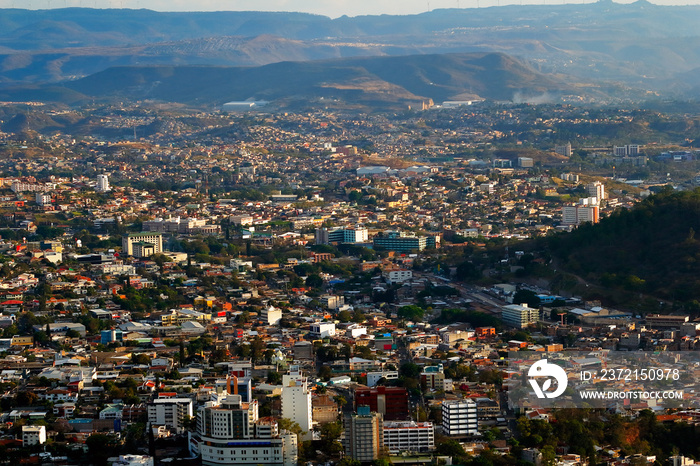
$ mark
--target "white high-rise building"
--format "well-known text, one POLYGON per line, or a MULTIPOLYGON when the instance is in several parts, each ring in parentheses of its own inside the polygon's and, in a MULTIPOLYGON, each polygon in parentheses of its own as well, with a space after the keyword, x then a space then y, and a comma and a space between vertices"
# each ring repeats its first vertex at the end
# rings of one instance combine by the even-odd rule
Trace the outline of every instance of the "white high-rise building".
POLYGON ((99 192, 106 192, 110 191, 110 188, 108 175, 99 175, 97 176, 97 180, 96 191, 99 192))
POLYGON ((586 189, 589 197, 594 197, 598 199, 598 203, 606 198, 604 184, 599 181, 595 181, 586 185, 586 189))
POLYGON ((502 307, 502 319, 505 324, 517 328, 524 328, 531 324, 536 323, 540 318, 540 311, 536 308, 530 308, 527 304, 523 303, 524 304, 513 304, 502 307))
POLYGON ((178 433, 184 432, 184 423, 188 418, 193 416, 193 403, 191 398, 163 398, 157 399, 148 405, 148 422, 153 426, 165 426, 173 430, 178 433))
POLYGON ((281 403, 282 411, 282 417, 297 423, 301 427, 305 441, 312 439, 312 399, 311 392, 308 386, 307 377, 302 374, 298 366, 291 366, 289 373, 283 375, 281 403))
POLYGON ((40 206, 50 205, 51 203, 51 195, 44 192, 37 192, 36 195, 35 200, 36 198, 36 203, 40 206))
POLYGON ((442 424, 445 435, 454 437, 475 435, 478 431, 477 406, 473 400, 469 399, 445 401, 442 404, 442 424))
POLYGON ((258 401, 243 402, 240 395, 227 395, 220 403, 208 402, 197 413, 197 435, 196 444, 204 465, 254 465, 263 464, 273 466, 294 466, 297 462, 297 435, 286 431, 279 432, 277 422, 271 418, 258 419, 258 401))

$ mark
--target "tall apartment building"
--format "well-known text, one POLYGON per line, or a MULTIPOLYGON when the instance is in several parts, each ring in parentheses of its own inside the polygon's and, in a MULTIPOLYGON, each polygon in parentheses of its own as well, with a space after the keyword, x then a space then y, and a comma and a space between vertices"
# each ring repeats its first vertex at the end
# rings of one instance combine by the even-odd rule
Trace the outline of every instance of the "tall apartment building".
POLYGON ((110 187, 108 175, 101 174, 103 175, 97 175, 97 180, 96 191, 98 192, 102 192, 102 193, 110 191, 110 187))
POLYGON ((586 185, 586 189, 589 197, 595 197, 598 201, 598 203, 606 198, 604 184, 599 181, 595 181, 586 185))
MULTIPOLYGON (((122 255, 134 256, 134 247, 135 243, 149 243, 153 245, 153 250, 152 254, 154 254, 163 252, 163 247, 162 234, 158 233, 142 232, 143 233, 130 234, 123 237, 122 242, 122 255)), ((143 252, 143 246, 139 249, 143 252)))
POLYGON ((459 400, 444 401, 442 404, 442 424, 444 435, 455 437, 461 437, 474 435, 478 432, 477 405, 472 399, 465 399, 459 400))
POLYGON ((516 328, 524 328, 533 323, 536 323, 540 318, 540 313, 539 309, 527 307, 527 304, 513 304, 502 307, 502 321, 506 324, 516 328))
POLYGON ((240 395, 229 395, 219 402, 207 402, 204 407, 200 408, 197 415, 197 438, 194 442, 201 456, 203 465, 252 465, 263 464, 273 466, 294 466, 297 462, 297 438, 295 434, 285 431, 280 432, 276 421, 271 418, 258 419, 258 401, 242 402, 240 395))
POLYGON ((580 199, 578 204, 566 206, 562 206, 562 225, 579 225, 586 222, 594 223, 598 223, 600 219, 600 208, 598 204, 599 199, 595 197, 580 199))
POLYGON ((555 146, 555 153, 568 157, 571 157, 572 153, 572 147, 570 143, 568 143, 564 145, 555 146))
POLYGON ((184 423, 186 419, 193 416, 193 403, 191 398, 164 398, 155 400, 148 405, 148 421, 151 426, 164 426, 178 433, 184 432, 184 423))
POLYGON ((52 204, 51 203, 51 195, 44 192, 37 192, 35 196, 36 203, 40 206, 44 206, 52 204))
POLYGON ((385 453, 384 440, 383 418, 380 413, 370 413, 366 406, 358 409, 358 413, 345 417, 345 424, 343 446, 345 450, 345 455, 361 462, 370 462, 379 458, 385 453))
POLYGON ((298 423, 302 430, 305 439, 311 439, 312 435, 312 416, 313 412, 311 391, 309 387, 307 377, 302 374, 298 366, 291 366, 289 373, 283 375, 281 401, 282 413, 282 417, 298 423))

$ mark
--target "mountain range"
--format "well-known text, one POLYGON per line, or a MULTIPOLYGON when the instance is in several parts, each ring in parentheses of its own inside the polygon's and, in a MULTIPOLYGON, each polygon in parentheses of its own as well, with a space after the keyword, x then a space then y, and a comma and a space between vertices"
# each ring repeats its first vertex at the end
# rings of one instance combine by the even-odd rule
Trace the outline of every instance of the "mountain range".
POLYGON ((461 95, 509 100, 521 89, 528 93, 545 92, 554 94, 581 93, 599 98, 656 95, 693 98, 700 88, 700 37, 696 25, 700 6, 658 6, 642 0, 626 5, 605 0, 590 4, 552 5, 512 5, 500 7, 436 10, 417 15, 388 15, 331 18, 303 13, 231 12, 166 13, 142 10, 68 8, 52 10, 0 9, 0 97, 34 96, 65 101, 78 101, 86 95, 119 95, 127 87, 151 98, 170 98, 165 90, 180 87, 174 81, 192 75, 194 67, 208 66, 206 76, 230 80, 231 84, 217 82, 203 91, 182 89, 187 95, 177 101, 212 103, 250 97, 276 97, 293 95, 327 97, 357 94, 358 87, 371 100, 381 96, 388 101, 438 100, 461 95), (496 67, 504 67, 514 74, 494 80, 499 71, 475 73, 464 64, 488 56, 496 67), (296 72, 311 81, 285 80, 276 83, 269 73, 296 72), (244 79, 263 75, 262 82, 242 85, 244 79), (159 77, 151 86, 135 84, 150 77, 159 77), (94 84, 101 79, 114 84, 111 88, 94 84), (408 74, 392 73, 394 65, 408 74))

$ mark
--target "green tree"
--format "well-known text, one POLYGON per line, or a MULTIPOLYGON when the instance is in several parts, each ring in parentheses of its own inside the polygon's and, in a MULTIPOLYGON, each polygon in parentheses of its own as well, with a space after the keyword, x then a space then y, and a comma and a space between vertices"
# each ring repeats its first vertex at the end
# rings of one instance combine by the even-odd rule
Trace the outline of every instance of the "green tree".
POLYGON ((422 321, 424 316, 425 311, 418 306, 414 305, 409 305, 400 307, 397 313, 398 317, 402 319, 416 321, 422 321))

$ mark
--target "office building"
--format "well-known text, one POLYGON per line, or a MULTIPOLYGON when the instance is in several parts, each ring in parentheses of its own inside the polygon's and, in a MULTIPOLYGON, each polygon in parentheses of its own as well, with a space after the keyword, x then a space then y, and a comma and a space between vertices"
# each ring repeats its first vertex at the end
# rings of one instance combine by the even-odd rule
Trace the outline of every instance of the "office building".
POLYGON ((442 425, 444 434, 453 437, 464 437, 474 435, 478 433, 477 408, 476 403, 470 399, 458 400, 443 401, 442 406, 442 425))
POLYGON ((279 431, 277 422, 271 418, 258 419, 258 401, 242 402, 240 395, 229 395, 219 402, 207 402, 204 407, 200 408, 197 415, 197 437, 194 442, 204 465, 254 465, 263 464, 271 466, 294 466, 297 462, 297 435, 286 431, 279 431))
POLYGON ((386 231, 373 238, 373 244, 375 249, 381 249, 403 253, 416 252, 424 250, 428 244, 425 236, 417 236, 411 233, 394 231, 386 231))
POLYGON ((385 451, 384 442, 383 419, 380 413, 371 413, 367 407, 362 407, 357 414, 350 415, 345 418, 345 425, 343 442, 343 446, 345 450, 345 455, 361 462, 371 462, 383 456, 385 451))
POLYGON ((434 435, 434 425, 430 422, 398 421, 389 421, 384 423, 383 429, 384 443, 390 454, 398 454, 404 452, 417 452, 419 453, 431 451, 435 448, 434 435))
POLYGON ((408 399, 408 394, 405 388, 401 387, 392 387, 378 386, 374 388, 359 388, 355 391, 354 398, 355 407, 357 410, 361 406, 368 406, 371 412, 377 412, 383 414, 383 419, 390 420, 405 420, 409 418, 408 399))
MULTIPOLYGON (((141 232, 143 233, 129 234, 123 237, 122 242, 122 255, 134 256, 134 246, 136 243, 149 243, 153 245, 152 249, 146 248, 153 251, 151 255, 154 254, 163 252, 163 248, 162 233, 141 232)), ((144 245, 140 244, 135 248, 141 253, 144 253, 144 245)))
POLYGON ((110 187, 108 175, 99 175, 97 176, 97 180, 96 191, 99 192, 104 193, 110 191, 110 187))
POLYGON ((540 319, 540 313, 539 309, 527 307, 527 304, 513 304, 502 307, 502 319, 505 324, 513 327, 522 329, 536 322, 540 319))
POLYGON ((316 244, 343 243, 364 243, 368 241, 368 229, 359 227, 339 228, 330 229, 324 228, 316 228, 315 239, 316 244))

